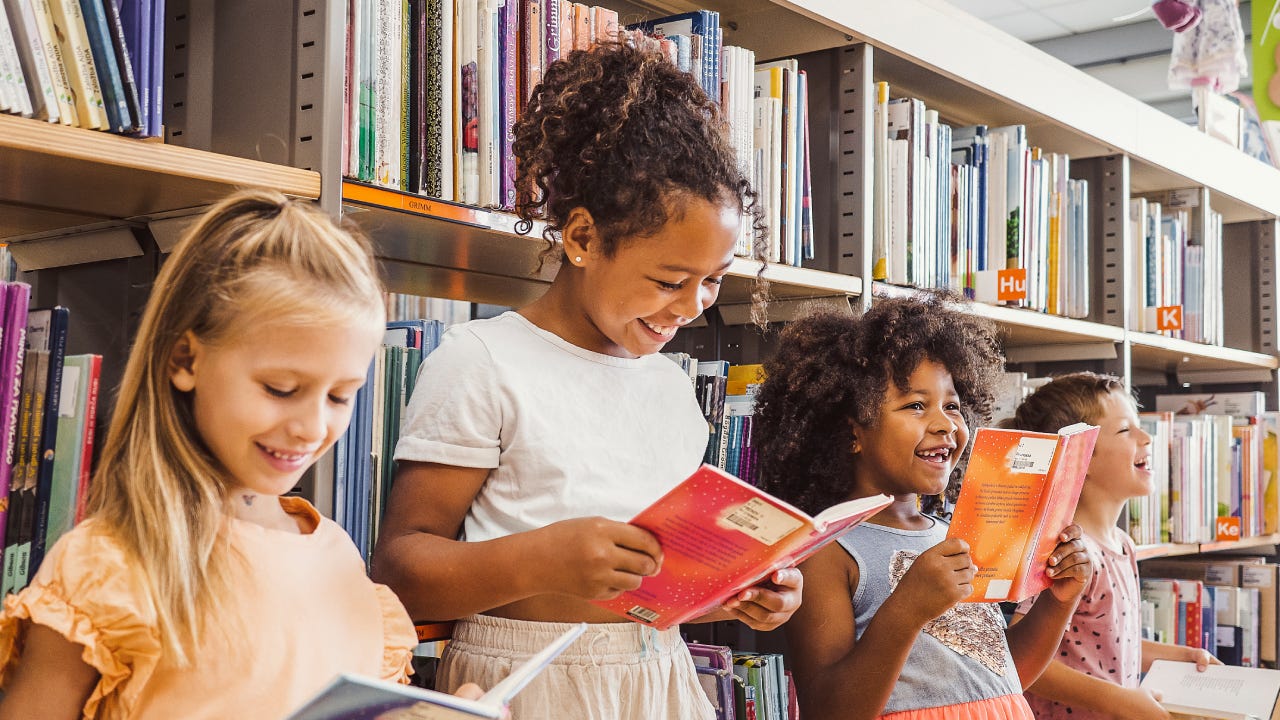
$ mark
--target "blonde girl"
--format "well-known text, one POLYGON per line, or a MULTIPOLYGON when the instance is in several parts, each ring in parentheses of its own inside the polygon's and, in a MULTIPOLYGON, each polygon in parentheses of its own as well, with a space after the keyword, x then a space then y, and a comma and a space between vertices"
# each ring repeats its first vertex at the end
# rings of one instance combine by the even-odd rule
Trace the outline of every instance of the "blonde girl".
POLYGON ((312 205, 270 191, 237 193, 209 209, 166 260, 154 287, 127 364, 92 489, 88 519, 54 545, 29 587, 6 600, 0 620, 1 718, 281 718, 342 671, 404 681, 415 639, 408 616, 389 590, 368 580, 361 559, 346 534, 301 498, 282 497, 348 426, 354 393, 361 386, 384 326, 380 284, 367 246, 312 205))

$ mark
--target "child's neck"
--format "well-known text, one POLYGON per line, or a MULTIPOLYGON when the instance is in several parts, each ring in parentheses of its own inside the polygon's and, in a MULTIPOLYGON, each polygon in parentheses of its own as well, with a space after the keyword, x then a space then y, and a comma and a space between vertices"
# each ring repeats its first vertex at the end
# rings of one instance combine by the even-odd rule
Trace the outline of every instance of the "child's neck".
POLYGON ((1118 519, 1125 506, 1125 500, 1112 498, 1088 492, 1087 490, 1081 494, 1074 517, 1074 522, 1080 526, 1081 530, 1095 540, 1117 550, 1115 541, 1118 519))
POLYGON ((913 493, 903 495, 895 495, 892 503, 875 515, 868 519, 868 522, 882 526, 902 530, 925 530, 932 527, 933 521, 921 513, 918 506, 918 496, 913 493))
POLYGON ((230 503, 234 516, 238 519, 268 529, 301 534, 302 530, 295 518, 285 512, 278 496, 261 494, 238 487, 230 492, 230 503))
POLYGON ((597 353, 619 357, 635 357, 604 335, 592 322, 575 297, 580 290, 577 286, 577 274, 572 270, 562 267, 546 293, 528 305, 520 309, 519 313, 529 321, 540 328, 556 335, 575 346, 597 353))

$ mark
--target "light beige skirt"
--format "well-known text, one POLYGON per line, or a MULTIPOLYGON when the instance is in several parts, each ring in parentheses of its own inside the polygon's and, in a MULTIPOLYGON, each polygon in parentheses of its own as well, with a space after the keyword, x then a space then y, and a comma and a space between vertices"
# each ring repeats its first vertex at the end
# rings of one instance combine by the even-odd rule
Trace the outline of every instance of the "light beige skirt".
MULTIPOLYGON (((714 720, 714 710, 698 682, 690 654, 677 629, 659 631, 634 623, 590 624, 585 633, 517 695, 511 706, 513 720, 714 720)), ((456 622, 452 639, 444 651, 436 683, 438 691, 452 692, 468 681, 487 689, 503 679, 512 668, 544 647, 569 628, 569 624, 521 621, 478 615, 456 622)))

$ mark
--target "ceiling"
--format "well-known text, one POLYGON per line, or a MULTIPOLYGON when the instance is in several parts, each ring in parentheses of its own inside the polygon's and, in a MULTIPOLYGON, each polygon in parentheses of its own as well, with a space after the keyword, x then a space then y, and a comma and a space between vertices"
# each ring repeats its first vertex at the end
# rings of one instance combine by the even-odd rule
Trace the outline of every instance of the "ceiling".
MULTIPOLYGON (((1166 78, 1173 34, 1158 23, 1150 11, 1150 0, 949 0, 952 4, 1127 93, 1179 119, 1194 123, 1195 117, 1188 90, 1168 90, 1166 78)), ((1250 2, 1243 0, 1240 4, 1247 43, 1250 29, 1250 2)), ((1250 88, 1247 77, 1240 88, 1247 92, 1250 88)))

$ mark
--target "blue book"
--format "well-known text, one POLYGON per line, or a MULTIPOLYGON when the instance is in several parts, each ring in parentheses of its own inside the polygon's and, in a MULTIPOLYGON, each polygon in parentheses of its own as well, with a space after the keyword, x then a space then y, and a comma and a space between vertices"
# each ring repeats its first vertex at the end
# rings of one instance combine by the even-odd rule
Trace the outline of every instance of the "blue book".
POLYGON ((152 57, 154 53, 152 28, 153 22, 153 9, 152 0, 111 0, 118 5, 121 24, 123 28, 125 43, 129 50, 129 57, 138 91, 139 114, 138 119, 141 135, 149 137, 157 136, 160 130, 152 122, 153 83, 152 72, 152 57))
POLYGON ((27 340, 29 348, 49 352, 48 371, 46 377, 37 381, 45 382, 44 405, 41 426, 32 430, 39 433, 39 454, 36 460, 36 483, 34 499, 34 531, 28 564, 22 579, 30 578, 39 567, 45 554, 49 509, 52 486, 61 390, 70 311, 64 307, 58 306, 53 308, 33 311, 29 314, 27 340))
POLYGON ((116 133, 130 132, 135 124, 129 114, 121 73, 118 66, 112 37, 113 33, 108 23, 102 0, 79 0, 92 55, 104 101, 104 108, 108 116, 109 130, 116 133))

